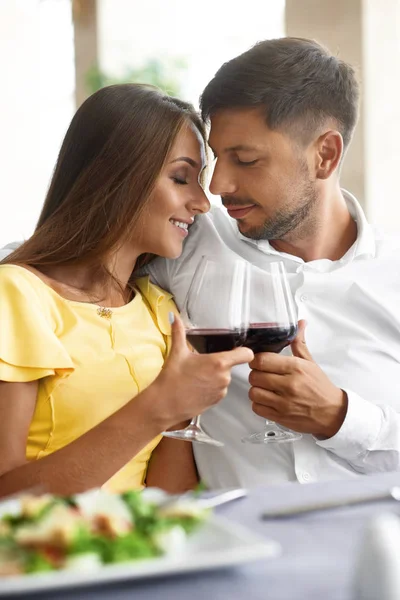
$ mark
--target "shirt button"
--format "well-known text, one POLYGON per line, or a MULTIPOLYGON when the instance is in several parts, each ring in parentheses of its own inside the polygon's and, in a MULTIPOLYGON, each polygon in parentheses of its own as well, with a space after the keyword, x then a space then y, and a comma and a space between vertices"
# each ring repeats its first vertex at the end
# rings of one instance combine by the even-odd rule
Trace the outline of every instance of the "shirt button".
POLYGON ((311 477, 309 473, 308 472, 304 472, 300 474, 300 481, 302 481, 306 483, 310 481, 311 477))
POLYGON ((308 299, 309 298, 308 295, 304 294, 303 293, 300 297, 301 302, 306 302, 308 299))

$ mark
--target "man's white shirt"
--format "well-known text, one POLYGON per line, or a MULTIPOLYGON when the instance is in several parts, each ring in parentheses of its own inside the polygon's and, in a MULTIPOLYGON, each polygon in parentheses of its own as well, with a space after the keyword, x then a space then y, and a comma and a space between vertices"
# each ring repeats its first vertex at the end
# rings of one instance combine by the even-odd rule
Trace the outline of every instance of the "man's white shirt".
MULTIPOLYGON (((233 369, 228 395, 217 405, 202 415, 202 425, 210 435, 224 443, 223 449, 194 443, 195 457, 200 476, 210 488, 237 486, 248 487, 294 480, 304 483, 313 481, 354 477, 358 474, 400 469, 400 238, 381 235, 369 225, 359 204, 348 192, 343 192, 350 211, 357 224, 358 233, 356 242, 339 261, 323 259, 306 263, 300 258, 275 251, 267 241, 253 241, 241 235, 234 220, 221 208, 215 206, 209 214, 198 217, 191 229, 180 258, 176 260, 158 259, 150 265, 149 271, 153 281, 174 294, 178 307, 182 306, 196 267, 203 255, 216 255, 228 261, 239 256, 262 268, 272 261, 284 261, 300 319, 307 320, 306 341, 314 359, 334 383, 348 393, 348 411, 342 427, 334 437, 321 441, 308 434, 293 444, 254 445, 241 443, 242 436, 264 429, 264 421, 252 412, 248 394, 249 367, 241 366, 233 369)), ((207 307, 207 297, 202 302, 207 307)))
MULTIPOLYGON (((173 293, 178 307, 182 305, 197 265, 203 255, 218 256, 228 261, 239 256, 262 268, 272 261, 280 260, 284 262, 298 311, 298 319, 307 319, 306 340, 314 359, 334 383, 348 393, 348 411, 342 427, 334 437, 321 441, 308 434, 293 444, 251 445, 240 442, 243 436, 263 429, 264 421, 252 412, 248 394, 248 366, 234 367, 228 395, 217 405, 203 414, 202 425, 209 434, 224 443, 223 449, 194 443, 195 457, 200 476, 210 488, 237 486, 249 487, 295 480, 304 483, 313 481, 354 477, 358 474, 400 469, 400 238, 381 235, 368 224, 360 206, 349 193, 344 192, 349 209, 358 226, 357 240, 341 260, 335 261, 324 259, 305 263, 301 258, 278 252, 266 241, 253 241, 239 234, 236 223, 222 208, 214 207, 210 213, 197 217, 185 242, 183 254, 176 260, 158 259, 150 264, 149 271, 154 282, 173 293)), ((2 249, 0 259, 11 250, 2 249)), ((207 307, 207 296, 202 304, 207 307)))

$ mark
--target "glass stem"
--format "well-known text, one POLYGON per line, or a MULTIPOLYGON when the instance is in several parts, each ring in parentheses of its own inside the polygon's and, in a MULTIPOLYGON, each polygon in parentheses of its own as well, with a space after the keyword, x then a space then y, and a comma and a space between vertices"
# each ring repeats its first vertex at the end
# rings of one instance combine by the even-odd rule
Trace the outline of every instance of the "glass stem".
POLYGON ((200 415, 196 415, 198 416, 193 417, 191 421, 190 422, 189 426, 195 427, 196 428, 200 428, 200 415))
POLYGON ((265 427, 266 431, 276 431, 281 432, 282 430, 280 426, 275 422, 268 420, 266 420, 265 423, 265 427))

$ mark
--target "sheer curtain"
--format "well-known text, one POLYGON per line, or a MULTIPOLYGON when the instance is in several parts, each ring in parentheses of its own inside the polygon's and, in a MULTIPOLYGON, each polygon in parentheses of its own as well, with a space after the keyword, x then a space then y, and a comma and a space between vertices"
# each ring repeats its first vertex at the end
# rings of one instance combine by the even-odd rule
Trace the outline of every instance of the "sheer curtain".
POLYGON ((0 5, 0 59, 2 78, 2 90, 0 96, 0 247, 11 241, 24 239, 32 233, 45 195, 61 141, 74 110, 74 60, 71 0, 1 0, 0 5))
MULTIPOLYGON (((32 233, 43 202, 61 142, 74 111, 74 50, 71 0, 0 0, 0 57, 2 77, 2 92, 0 96, 0 247, 12 241, 24 239, 32 233)), ((250 0, 245 4, 220 2, 212 0, 190 3, 185 0, 149 0, 142 2, 127 0, 97 0, 98 20, 99 60, 101 69, 110 75, 117 77, 153 58, 169 59, 183 59, 186 67, 180 71, 181 96, 197 105, 199 94, 222 63, 247 49, 259 40, 284 35, 284 0, 250 0)), ((213 202, 218 202, 217 198, 209 196, 213 202)))

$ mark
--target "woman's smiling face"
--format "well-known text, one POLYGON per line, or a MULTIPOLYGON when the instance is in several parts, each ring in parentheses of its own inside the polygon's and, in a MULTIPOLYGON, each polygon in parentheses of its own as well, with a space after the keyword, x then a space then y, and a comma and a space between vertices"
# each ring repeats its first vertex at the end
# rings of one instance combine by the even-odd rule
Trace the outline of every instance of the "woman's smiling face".
POLYGON ((188 234, 188 227, 193 221, 196 214, 204 213, 209 210, 210 204, 201 185, 201 174, 206 165, 206 158, 204 142, 201 135, 194 125, 188 123, 184 125, 177 136, 164 166, 157 180, 153 193, 141 222, 141 230, 140 241, 141 251, 169 258, 176 258, 181 254, 184 240, 188 234))

